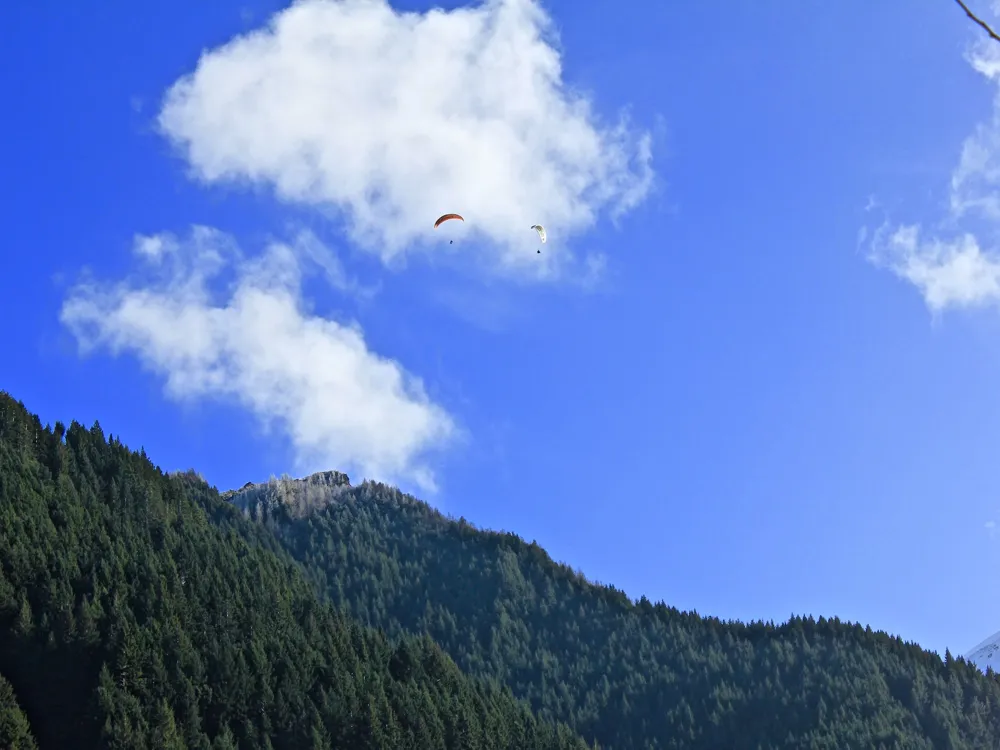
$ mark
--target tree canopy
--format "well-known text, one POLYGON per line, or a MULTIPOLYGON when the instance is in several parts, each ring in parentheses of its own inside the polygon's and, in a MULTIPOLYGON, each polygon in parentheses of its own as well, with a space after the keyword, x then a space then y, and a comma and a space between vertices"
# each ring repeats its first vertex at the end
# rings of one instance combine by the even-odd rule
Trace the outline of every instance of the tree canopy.
POLYGON ((95 424, 46 427, 12 398, 0 393, 0 746, 20 748, 253 748, 586 748, 979 748, 1000 746, 1000 683, 959 658, 941 657, 894 637, 836 619, 795 617, 784 624, 723 622, 641 599, 635 603, 614 587, 596 585, 513 534, 482 531, 381 484, 350 485, 346 477, 333 471, 302 482, 277 481, 221 495, 193 472, 168 475, 95 424))

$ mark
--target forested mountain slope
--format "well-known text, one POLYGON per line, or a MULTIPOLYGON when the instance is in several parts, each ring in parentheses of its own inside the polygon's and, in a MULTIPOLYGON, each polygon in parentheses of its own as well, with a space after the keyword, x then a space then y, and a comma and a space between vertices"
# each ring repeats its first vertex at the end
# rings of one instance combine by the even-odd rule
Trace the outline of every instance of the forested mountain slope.
POLYGON ((8 395, 0 393, 0 675, 0 741, 23 750, 34 747, 31 732, 41 749, 119 748, 133 750, 292 748, 483 748, 584 750, 585 743, 565 727, 540 722, 503 687, 466 677, 426 636, 390 643, 383 634, 360 626, 322 603, 294 563, 268 532, 250 522, 193 474, 166 476, 145 458, 103 434, 99 425, 46 428, 8 395))
POLYGON ((635 604, 615 588, 594 585, 515 535, 486 532, 450 520, 420 502, 384 485, 368 483, 352 489, 345 476, 331 471, 302 480, 276 480, 223 495, 282 540, 316 584, 353 615, 392 634, 428 632, 467 672, 501 680, 548 718, 565 720, 582 734, 617 750, 656 748, 1000 748, 1000 686, 992 673, 985 675, 962 659, 941 658, 894 637, 833 619, 794 618, 784 625, 726 623, 641 600, 635 604))

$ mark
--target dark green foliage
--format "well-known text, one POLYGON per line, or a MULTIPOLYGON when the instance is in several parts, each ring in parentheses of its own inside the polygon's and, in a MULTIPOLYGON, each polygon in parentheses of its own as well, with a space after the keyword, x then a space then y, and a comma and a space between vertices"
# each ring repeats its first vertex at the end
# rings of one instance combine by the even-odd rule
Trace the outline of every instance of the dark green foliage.
POLYGON ((528 708, 495 683, 467 678, 427 636, 390 641, 384 634, 361 626, 321 602, 295 564, 266 530, 250 522, 193 474, 167 475, 95 426, 47 429, 8 395, 0 393, 0 671, 9 681, 0 680, 0 740, 0 747, 33 748, 28 722, 41 748, 197 749, 252 748, 434 748, 585 749, 585 743, 565 727, 537 721, 528 708))
MULTIPOLYGON (((338 605, 365 623, 382 628, 390 635, 426 632, 468 673, 509 685, 516 696, 528 699, 542 718, 564 721, 583 735, 619 750, 666 748, 1000 748, 1000 684, 960 659, 945 659, 882 633, 834 619, 794 618, 784 624, 722 622, 640 599, 636 604, 614 588, 594 585, 513 534, 481 532, 462 520, 455 522, 391 488, 372 483, 329 490, 327 503, 319 502, 312 478, 297 483, 280 480, 229 495, 232 501, 279 536, 312 579, 338 605)), ((403 654, 388 667, 397 677, 407 674, 411 659, 403 654)))
POLYGON ((37 746, 31 734, 28 721, 18 704, 13 688, 7 680, 0 675, 0 748, 7 750, 35 750, 37 746))

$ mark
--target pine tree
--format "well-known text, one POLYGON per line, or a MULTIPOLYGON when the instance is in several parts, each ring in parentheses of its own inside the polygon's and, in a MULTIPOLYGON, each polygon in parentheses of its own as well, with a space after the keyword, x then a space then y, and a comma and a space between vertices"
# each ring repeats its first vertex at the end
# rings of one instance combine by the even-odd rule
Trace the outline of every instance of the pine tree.
POLYGON ((173 712, 165 699, 159 702, 154 728, 152 746, 160 750, 186 750, 186 744, 183 740, 177 728, 173 712))
POLYGON ((234 735, 227 724, 222 727, 220 732, 215 738, 212 745, 212 750, 238 750, 234 735))

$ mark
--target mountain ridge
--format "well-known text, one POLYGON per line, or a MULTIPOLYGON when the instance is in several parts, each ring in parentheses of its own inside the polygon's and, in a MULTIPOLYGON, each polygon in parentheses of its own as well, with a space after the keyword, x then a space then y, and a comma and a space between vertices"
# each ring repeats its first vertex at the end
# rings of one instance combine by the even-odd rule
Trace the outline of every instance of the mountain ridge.
POLYGON ((426 631, 467 673, 502 682, 546 719, 565 721, 584 736, 616 749, 731 746, 737 736, 750 747, 879 747, 999 746, 997 729, 973 729, 963 711, 947 707, 948 683, 956 679, 987 713, 972 722, 1000 720, 996 680, 947 651, 944 659, 896 636, 832 618, 793 617, 783 623, 722 621, 640 598, 634 601, 612 585, 596 585, 564 563, 555 563, 539 545, 509 532, 479 530, 462 518, 455 520, 393 487, 373 482, 339 490, 331 502, 313 502, 309 514, 293 518, 296 479, 280 485, 293 502, 289 507, 261 484, 241 512, 269 528, 337 608, 393 636, 426 631), (952 739, 977 736, 969 745, 952 739))

